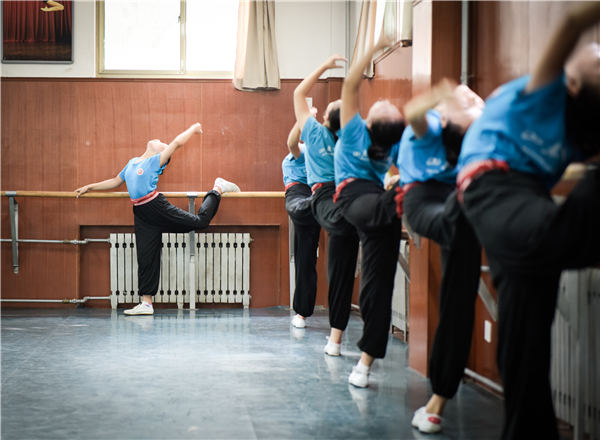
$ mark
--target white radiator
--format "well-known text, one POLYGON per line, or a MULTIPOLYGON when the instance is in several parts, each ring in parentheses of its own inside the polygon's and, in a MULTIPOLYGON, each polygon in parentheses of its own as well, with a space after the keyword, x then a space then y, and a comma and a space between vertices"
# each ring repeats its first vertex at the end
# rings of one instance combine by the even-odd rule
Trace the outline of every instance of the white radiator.
POLYGON ((404 341, 408 341, 408 315, 409 285, 410 277, 408 265, 409 257, 409 242, 403 239, 400 244, 399 262, 397 264, 392 302, 392 306, 391 325, 403 332, 404 341))
POLYGON ((600 269, 586 269, 578 271, 566 271, 562 274, 558 300, 558 305, 552 332, 552 359, 551 378, 553 398, 557 417, 574 426, 574 440, 583 439, 585 432, 593 440, 600 440, 600 269))
MULTIPOLYGON (((161 270, 158 291, 153 300, 154 303, 177 303, 180 309, 187 302, 192 310, 196 303, 241 303, 248 308, 250 298, 249 285, 250 247, 251 236, 246 233, 165 233, 162 238, 161 270)), ((134 233, 110 234, 111 306, 115 308, 121 303, 139 303, 137 276, 137 260, 134 233)))

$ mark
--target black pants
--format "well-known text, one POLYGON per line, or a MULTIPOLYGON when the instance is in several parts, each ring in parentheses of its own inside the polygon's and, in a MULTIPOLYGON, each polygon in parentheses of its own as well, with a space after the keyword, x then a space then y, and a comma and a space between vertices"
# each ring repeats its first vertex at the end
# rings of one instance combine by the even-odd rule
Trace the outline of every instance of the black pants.
POLYGON ((296 313, 304 317, 312 316, 314 310, 317 288, 317 273, 316 268, 317 252, 321 227, 313 217, 311 207, 312 194, 309 185, 299 183, 286 190, 285 197, 286 210, 294 226, 295 282, 295 287, 293 303, 293 308, 296 313))
POLYGON ((487 254, 495 286, 499 295, 499 322, 498 365, 504 387, 505 401, 505 418, 502 439, 542 438, 559 439, 552 402, 549 373, 550 365, 551 326, 555 312, 560 273, 564 269, 581 268, 600 262, 600 169, 596 168, 585 175, 562 204, 558 205, 551 198, 547 190, 532 176, 515 172, 490 171, 473 181, 464 193, 464 210, 487 254))
POLYGON ((326 184, 314 192, 312 203, 312 211, 315 218, 322 227, 329 233, 328 256, 328 273, 329 289, 328 294, 330 327, 344 331, 349 319, 359 241, 358 236, 353 226, 348 223, 343 217, 339 207, 333 201, 333 196, 335 189, 333 182, 326 184))
POLYGON ((347 185, 341 192, 337 202, 341 206, 345 219, 357 229, 362 246, 360 296, 360 309, 364 324, 363 334, 357 345, 364 352, 375 358, 383 358, 386 352, 391 320, 391 306, 401 233, 401 221, 397 218, 394 199, 395 190, 386 191, 377 183, 366 180, 355 180, 347 185))
POLYGON ((167 199, 161 193, 153 200, 145 204, 133 207, 137 251, 139 295, 153 295, 157 293, 160 275, 162 244, 162 233, 182 233, 206 228, 216 213, 220 202, 221 195, 214 190, 207 193, 197 215, 185 211, 169 203, 167 199))
POLYGON ((433 392, 448 399, 454 396, 462 379, 470 350, 475 310, 475 302, 478 290, 481 261, 481 247, 472 228, 461 211, 453 185, 432 181, 427 181, 412 187, 404 196, 403 208, 408 224, 418 234, 431 239, 440 245, 442 253, 442 277, 440 289, 440 306, 439 321, 432 348, 429 364, 430 376, 433 392))

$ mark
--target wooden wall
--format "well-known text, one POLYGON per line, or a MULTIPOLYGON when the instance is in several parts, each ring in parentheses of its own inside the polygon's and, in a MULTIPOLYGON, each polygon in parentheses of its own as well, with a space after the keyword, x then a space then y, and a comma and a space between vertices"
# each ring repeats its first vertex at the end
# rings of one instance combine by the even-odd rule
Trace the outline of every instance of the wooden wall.
MULTIPOLYGON (((281 91, 248 93, 235 90, 228 80, 170 80, 3 78, 1 90, 2 190, 37 190, 70 191, 85 184, 110 178, 117 174, 131 157, 142 154, 149 139, 158 138, 167 142, 197 120, 202 123, 204 134, 193 138, 175 154, 159 183, 160 191, 204 191, 210 189, 215 178, 221 176, 234 181, 245 191, 283 191, 281 161, 287 152, 286 139, 293 122, 292 93, 299 80, 283 80, 281 91)), ((46 299, 79 298, 87 295, 104 296, 109 294, 108 244, 95 244, 78 247, 70 245, 20 244, 20 274, 13 274, 10 243, 2 243, 1 289, 3 298, 35 298, 46 299)), ((283 199, 223 199, 221 207, 209 230, 250 231, 252 235, 251 290, 253 307, 289 304, 288 225, 283 199)), ((105 238, 109 232, 132 230, 133 218, 130 203, 125 199, 52 199, 20 198, 19 203, 19 234, 20 238, 69 239, 86 237, 105 238)), ((340 80, 318 81, 311 94, 315 105, 322 110, 330 99, 339 98, 340 80)), ((327 305, 326 250, 322 244, 319 261, 319 285, 317 304, 327 305)), ((7 197, 1 200, 1 237, 10 238, 7 197)), ((187 210, 187 199, 173 199, 173 203, 187 210)))
MULTIPOLYGON (((584 2, 556 1, 532 2, 523 2, 486 1, 486 2, 470 2, 470 86, 484 98, 503 83, 532 71, 553 31, 568 10, 584 2)), ((600 25, 596 25, 582 37, 581 42, 600 41, 600 25)))

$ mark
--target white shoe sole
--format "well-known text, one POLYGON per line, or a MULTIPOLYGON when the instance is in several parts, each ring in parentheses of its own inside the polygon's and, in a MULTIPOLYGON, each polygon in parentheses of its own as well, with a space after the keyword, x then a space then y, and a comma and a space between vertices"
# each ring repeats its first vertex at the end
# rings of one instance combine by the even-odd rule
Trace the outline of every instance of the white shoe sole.
POLYGON ((352 374, 349 378, 348 382, 355 387, 360 388, 367 388, 368 386, 368 381, 366 382, 360 381, 356 379, 353 379, 352 374))
POLYGON ((153 315, 153 311, 147 312, 130 312, 129 310, 125 310, 124 313, 124 315, 131 316, 142 316, 153 315))
POLYGON ((324 349, 324 353, 329 356, 336 357, 342 356, 341 355, 341 350, 329 350, 327 344, 324 349))

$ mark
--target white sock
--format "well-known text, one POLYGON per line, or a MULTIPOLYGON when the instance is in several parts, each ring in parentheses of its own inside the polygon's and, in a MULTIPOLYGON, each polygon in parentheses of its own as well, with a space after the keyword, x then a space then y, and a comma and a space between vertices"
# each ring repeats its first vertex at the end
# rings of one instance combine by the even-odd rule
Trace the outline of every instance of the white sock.
POLYGON ((368 374, 370 370, 370 367, 364 364, 359 360, 359 361, 355 367, 357 371, 366 374, 368 374))
POLYGON ((152 307, 152 304, 148 302, 144 301, 142 301, 142 305, 143 304, 147 306, 152 307))

